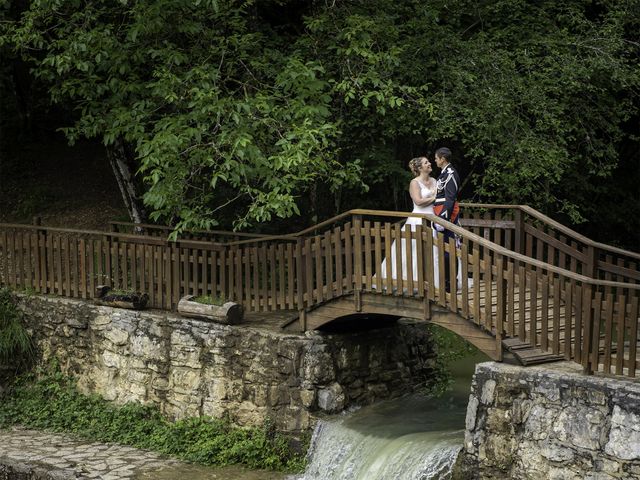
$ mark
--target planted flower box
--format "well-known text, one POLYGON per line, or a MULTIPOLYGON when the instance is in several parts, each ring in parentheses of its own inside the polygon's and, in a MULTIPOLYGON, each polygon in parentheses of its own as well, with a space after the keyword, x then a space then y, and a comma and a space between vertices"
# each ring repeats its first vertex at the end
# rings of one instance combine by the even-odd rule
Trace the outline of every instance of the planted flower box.
POLYGON ((117 290, 113 290, 108 286, 103 286, 101 285, 96 288, 97 295, 95 299, 95 304, 115 307, 138 310, 146 308, 149 299, 148 294, 144 293, 117 290))
POLYGON ((220 323, 233 325, 238 324, 242 321, 244 312, 242 305, 232 302, 218 302, 220 305, 213 303, 205 303, 194 300, 197 298, 193 295, 187 295, 180 300, 178 304, 178 311, 182 316, 220 323))

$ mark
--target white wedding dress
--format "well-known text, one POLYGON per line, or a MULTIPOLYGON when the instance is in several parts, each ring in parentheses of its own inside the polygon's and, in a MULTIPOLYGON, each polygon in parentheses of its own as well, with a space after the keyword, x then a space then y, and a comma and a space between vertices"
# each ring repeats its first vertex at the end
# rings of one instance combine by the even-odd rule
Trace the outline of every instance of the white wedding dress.
MULTIPOLYGON (((403 237, 401 247, 402 280, 407 280, 408 276, 407 253, 406 240, 403 237)), ((418 281, 417 247, 415 238, 411 240, 412 256, 412 277, 414 281, 418 281)), ((434 274, 434 287, 438 288, 439 284, 438 271, 438 258, 437 249, 434 245, 429 268, 433 268, 434 274)), ((395 239, 391 246, 391 265, 392 279, 396 280, 398 277, 397 273, 396 250, 395 239)), ((402 228, 402 232, 406 231, 407 226, 410 226, 412 232, 416 232, 416 225, 422 225, 423 218, 410 216, 402 228)), ((426 197, 435 195, 436 191, 436 186, 433 181, 433 189, 418 180, 421 197, 426 197)), ((434 214, 433 205, 423 206, 419 206, 414 203, 413 209, 412 213, 419 213, 434 214)), ((384 279, 387 275, 386 265, 387 259, 385 258, 380 267, 380 277, 384 279)), ((434 229, 433 233, 435 238, 436 233, 434 229)))

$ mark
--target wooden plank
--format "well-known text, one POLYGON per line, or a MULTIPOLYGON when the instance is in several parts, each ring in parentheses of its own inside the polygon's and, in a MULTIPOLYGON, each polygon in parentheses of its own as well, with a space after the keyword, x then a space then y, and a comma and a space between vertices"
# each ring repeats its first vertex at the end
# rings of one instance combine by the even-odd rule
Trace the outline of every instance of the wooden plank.
POLYGON ((480 293, 481 285, 480 253, 480 249, 478 245, 474 245, 473 252, 472 268, 473 272, 474 294, 473 312, 474 321, 477 325, 481 325, 481 291, 480 293))
POLYGON ((219 253, 219 257, 220 288, 220 295, 225 301, 230 300, 230 296, 229 279, 227 273, 227 267, 229 260, 230 248, 226 248, 219 253))
POLYGON ((350 292, 353 291, 353 260, 352 237, 351 223, 347 222, 344 226, 344 239, 345 265, 346 287, 346 292, 350 292))
POLYGON ((252 248, 248 245, 241 248, 242 255, 244 262, 244 296, 243 303, 245 311, 249 312, 253 311, 253 296, 254 292, 251 287, 251 269, 252 263, 251 252, 252 248))
POLYGON ((260 274, 260 264, 259 247, 255 246, 251 246, 252 266, 252 286, 253 308, 252 310, 257 312, 260 311, 261 305, 260 274))
POLYGON ((515 288, 515 263, 511 261, 508 261, 506 274, 507 286, 507 304, 508 308, 507 317, 507 336, 515 336, 515 288))
POLYGON ((274 311, 277 310, 277 279, 276 258, 276 254, 275 249, 277 245, 271 244, 268 249, 269 258, 270 280, 270 298, 268 303, 270 310, 274 311))
POLYGON ((362 290, 362 264, 363 260, 362 243, 362 220, 361 216, 357 215, 354 218, 353 240, 354 244, 353 248, 354 258, 354 290, 362 290))
POLYGON ((95 242, 91 237, 88 241, 88 289, 88 298, 94 298, 96 291, 96 266, 96 261, 95 242))
POLYGON ((305 276, 306 284, 305 288, 306 292, 306 306, 308 307, 314 304, 313 285, 314 278, 313 265, 312 238, 305 238, 305 250, 304 254, 305 266, 305 276))
POLYGON ((286 309, 286 285, 287 287, 286 278, 286 268, 285 245, 281 243, 277 245, 277 255, 278 277, 278 304, 281 309, 286 309))
POLYGON ((540 317, 541 325, 541 335, 540 342, 542 350, 546 351, 549 350, 549 340, 548 336, 549 330, 548 319, 549 315, 549 276, 542 274, 541 277, 541 319, 540 317))
POLYGON ((526 329, 526 321, 525 312, 526 302, 527 280, 526 269, 522 264, 518 268, 519 303, 518 328, 518 336, 522 342, 526 342, 528 337, 526 329))
POLYGON ((492 263, 493 259, 491 250, 484 248, 484 254, 483 263, 485 295, 484 310, 484 328, 488 331, 492 331, 493 323, 492 303, 491 298, 493 294, 492 291, 492 263))
POLYGON ((497 255, 495 259, 496 271, 496 319, 495 334, 497 339, 500 340, 500 346, 504 331, 504 326, 506 322, 507 296, 504 274, 504 260, 501 255, 497 255))
POLYGON ((415 240, 416 252, 415 250, 416 259, 417 271, 416 286, 418 298, 424 296, 424 274, 425 270, 424 265, 425 265, 423 248, 424 244, 423 239, 425 235, 423 225, 416 225, 415 240))
POLYGON ((552 352, 555 356, 560 354, 560 337, 561 307, 561 300, 562 296, 560 279, 557 277, 553 279, 553 291, 552 295, 553 309, 552 327, 553 331, 552 336, 552 352))
POLYGON ((372 241, 371 222, 365 220, 363 230, 364 242, 365 246, 364 247, 365 281, 365 287, 367 291, 372 291, 372 279, 373 275, 372 268, 372 241))
POLYGON ((268 275, 267 252, 266 245, 263 243, 258 250, 259 258, 260 280, 260 311, 268 311, 268 275))
POLYGON ((32 258, 33 258, 31 246, 31 231, 26 231, 23 237, 23 246, 25 254, 24 267, 25 275, 24 288, 34 289, 34 282, 32 266, 32 258))
POLYGON ((209 284, 212 298, 217 298, 219 295, 219 285, 218 274, 219 270, 218 266, 219 258, 219 252, 214 250, 210 252, 209 269, 209 276, 210 282, 209 284))
POLYGON ((173 310, 176 310, 179 302, 182 297, 181 286, 181 281, 182 275, 181 268, 182 264, 180 260, 180 248, 176 242, 170 242, 172 270, 172 297, 171 302, 173 310))
POLYGON ((64 295, 63 288, 62 261, 61 236, 56 234, 54 241, 54 246, 56 254, 55 256, 56 270, 56 281, 57 287, 55 293, 59 295, 64 295))
POLYGON ((400 224, 395 224, 393 229, 394 239, 393 245, 395 246, 395 264, 396 276, 395 281, 394 294, 402 294, 402 290, 403 278, 404 272, 402 266, 402 232, 400 224))
POLYGON ((382 266, 382 257, 381 224, 379 221, 375 221, 373 228, 374 243, 375 259, 375 267, 376 289, 378 291, 382 291, 383 287, 382 284, 383 274, 381 270, 382 266))
POLYGON ((396 248, 392 244, 392 232, 390 223, 385 223, 384 228, 385 256, 385 265, 386 271, 385 282, 386 294, 392 294, 393 290, 392 269, 392 248, 396 248))
POLYGON ((564 332, 563 331, 564 349, 564 359, 568 361, 572 360, 572 352, 571 335, 573 327, 572 319, 574 310, 573 302, 575 285, 572 281, 564 282, 565 287, 564 332))
POLYGON ((538 327, 538 296, 537 296, 539 276, 538 270, 533 270, 531 273, 531 279, 530 290, 531 294, 530 299, 529 328, 530 332, 530 344, 533 348, 538 346, 538 333, 537 335, 538 327))
POLYGON ((450 307, 451 311, 457 313, 458 309, 457 300, 457 291, 458 287, 457 282, 457 251, 455 242, 455 238, 451 237, 448 242, 449 252, 449 262, 450 284, 450 307))
MULTIPOLYGON (((324 300, 323 287, 324 282, 323 279, 323 266, 322 243, 322 238, 324 237, 318 235, 314 237, 314 247, 315 269, 315 281, 317 293, 316 301, 321 304, 324 300)), ((356 230, 359 234, 360 229, 356 221, 356 230)), ((357 260, 356 264, 361 262, 360 257, 356 255, 357 260)), ((355 277, 361 279, 361 275, 355 277)), ((358 268, 356 266, 356 272, 358 272, 358 268)), ((359 281, 357 285, 361 283, 359 281)), ((358 239, 357 243, 359 243, 358 239)))
POLYGON ((344 273, 343 266, 343 259, 342 236, 342 232, 340 227, 335 227, 333 235, 333 239, 335 247, 336 270, 335 274, 336 278, 336 296, 342 296, 343 292, 344 273))
MULTIPOLYGON (((48 255, 47 250, 47 235, 46 230, 38 230, 37 233, 38 239, 38 243, 40 254, 39 253, 40 267, 40 287, 38 291, 41 293, 48 293, 48 288, 47 284, 49 273, 47 270, 47 259, 48 255)), ((90 263, 94 263, 91 256, 92 262, 90 263)))
POLYGON ((638 297, 634 295, 631 299, 631 305, 629 319, 630 328, 629 331, 629 361, 628 374, 631 378, 635 376, 636 366, 636 359, 638 335, 638 297))
POLYGON ((65 236, 61 238, 61 252, 63 259, 62 265, 63 267, 63 275, 62 275, 64 290, 64 295, 71 298, 71 279, 70 256, 70 247, 69 238, 66 234, 65 236))
MULTIPOLYGON (((329 230, 324 233, 324 255, 326 278, 327 291, 326 292, 326 298, 329 300, 333 298, 335 285, 334 280, 334 267, 333 269, 334 259, 332 245, 332 238, 331 231, 329 230)), ((370 261, 369 263, 369 268, 367 276, 368 280, 368 288, 371 289, 371 278, 370 261)), ((370 248, 368 251, 370 256, 370 248)))
POLYGON ((237 246, 233 248, 235 250, 234 254, 235 264, 234 262, 235 271, 234 275, 236 291, 235 289, 235 297, 237 300, 237 302, 242 302, 243 294, 243 287, 242 264, 242 247, 237 246))
POLYGON ((71 249, 70 253, 71 257, 71 270, 72 292, 74 298, 80 298, 80 290, 78 268, 78 247, 77 243, 78 239, 75 237, 70 238, 71 245, 71 249))
POLYGON ((604 313, 604 332, 605 336, 604 343, 604 347, 603 364, 604 372, 608 374, 611 373, 612 348, 613 328, 613 313, 614 299, 613 294, 609 293, 605 296, 607 306, 606 306, 604 313))
POLYGON ((111 242, 111 236, 103 236, 104 242, 105 267, 104 276, 105 274, 105 284, 112 285, 112 260, 111 255, 112 257, 111 242))
POLYGON ((598 371, 599 359, 599 353, 600 349, 599 347, 601 327, 602 292, 596 291, 593 303, 593 315, 591 331, 588 336, 591 341, 590 349, 591 353, 590 359, 587 359, 591 366, 587 366, 589 373, 592 373, 598 371))
POLYGON ((304 283, 305 285, 304 276, 303 249, 303 239, 298 237, 295 248, 296 280, 296 298, 298 311, 304 309, 304 283))
POLYGON ((437 256, 437 250, 434 246, 433 237, 434 230, 427 226, 425 221, 424 226, 425 235, 424 250, 424 269, 426 273, 425 280, 428 285, 427 297, 431 300, 435 300, 435 286, 434 284, 436 276, 439 272, 435 272, 435 264, 437 256))
POLYGON ((120 245, 116 238, 111 242, 112 256, 112 279, 111 284, 112 288, 117 290, 121 289, 120 280, 120 265, 119 256, 120 245))
POLYGON ((618 302, 617 314, 615 318, 616 324, 616 358, 615 375, 623 375, 624 359, 625 343, 624 342, 626 326, 625 328, 626 298, 624 294, 619 294, 617 298, 618 302))
POLYGON ((446 307, 446 287, 445 264, 444 235, 440 232, 438 232, 437 237, 438 265, 438 285, 439 289, 438 294, 438 302, 441 306, 446 307))
MULTIPOLYGON (((414 233, 412 230, 413 226, 409 226, 407 229, 406 225, 403 233, 405 237, 404 242, 406 255, 405 256, 405 262, 406 270, 405 275, 407 280, 406 285, 408 295, 413 295, 414 285, 413 273, 413 268, 414 262, 413 257, 415 250, 413 247, 414 242, 413 237, 414 233)), ((404 293, 404 281, 402 285, 403 292, 398 293, 404 293)))
POLYGON ((294 245, 288 242, 285 247, 286 256, 287 272, 287 307, 290 309, 294 309, 296 305, 295 298, 295 275, 294 250, 294 245))
MULTIPOLYGON (((162 248, 164 259, 164 267, 163 284, 165 288, 164 299, 165 297, 164 308, 170 311, 173 307, 173 276, 176 274, 173 270, 172 254, 171 245, 167 244, 162 248)), ((214 297, 213 293, 211 297, 214 297)))
POLYGON ((154 260, 153 245, 144 245, 145 270, 144 268, 145 278, 145 282, 147 285, 147 293, 149 296, 149 304, 155 307, 156 303, 156 298, 154 284, 154 260))

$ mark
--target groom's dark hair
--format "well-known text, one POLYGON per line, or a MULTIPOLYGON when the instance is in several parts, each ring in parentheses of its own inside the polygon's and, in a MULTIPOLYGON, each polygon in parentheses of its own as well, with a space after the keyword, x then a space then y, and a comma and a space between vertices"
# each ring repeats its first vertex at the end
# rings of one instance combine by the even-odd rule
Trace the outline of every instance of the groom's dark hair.
POLYGON ((435 152, 435 156, 445 158, 448 163, 449 161, 450 163, 452 154, 450 149, 445 147, 441 147, 435 152))

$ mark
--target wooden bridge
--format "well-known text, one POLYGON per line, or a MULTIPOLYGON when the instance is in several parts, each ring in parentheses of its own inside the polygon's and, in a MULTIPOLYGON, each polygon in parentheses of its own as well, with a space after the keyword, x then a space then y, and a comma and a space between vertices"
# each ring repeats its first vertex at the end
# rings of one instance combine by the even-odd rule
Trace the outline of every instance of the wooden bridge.
POLYGON ((526 206, 462 204, 462 229, 430 215, 415 215, 423 220, 414 230, 401 228, 407 213, 363 210, 352 210, 294 234, 271 236, 214 231, 189 233, 189 238, 167 241, 168 227, 113 222, 110 232, 69 230, 26 225, 0 224, 0 285, 75 298, 92 298, 98 284, 148 293, 153 308, 174 309, 183 294, 210 295, 241 302, 247 312, 284 311, 293 312, 283 328, 304 330, 320 328, 340 317, 355 315, 350 321, 366 321, 366 314, 381 314, 432 321, 459 334, 493 358, 500 361, 506 348, 525 365, 563 359, 581 363, 587 373, 597 371, 634 377, 638 368, 637 356, 640 285, 639 254, 592 241, 526 206), (434 235, 430 222, 445 225, 462 239, 458 248, 453 240, 445 243, 442 234, 434 235), (453 278, 461 277, 461 285, 449 292, 445 289, 445 260, 453 278))

